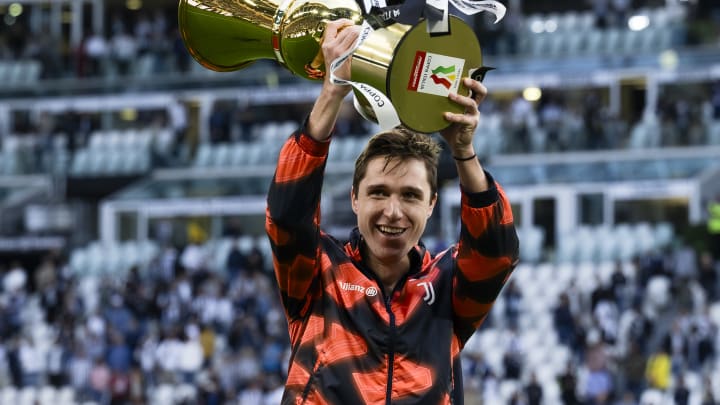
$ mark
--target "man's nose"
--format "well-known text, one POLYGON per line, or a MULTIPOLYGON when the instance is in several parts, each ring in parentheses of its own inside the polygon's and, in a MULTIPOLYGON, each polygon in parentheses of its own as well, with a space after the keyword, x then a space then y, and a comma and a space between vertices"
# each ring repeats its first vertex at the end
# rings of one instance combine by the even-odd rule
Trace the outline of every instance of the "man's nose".
POLYGON ((384 215, 392 219, 397 219, 403 216, 402 215, 401 202, 398 197, 394 196, 390 196, 387 201, 384 212, 384 215))

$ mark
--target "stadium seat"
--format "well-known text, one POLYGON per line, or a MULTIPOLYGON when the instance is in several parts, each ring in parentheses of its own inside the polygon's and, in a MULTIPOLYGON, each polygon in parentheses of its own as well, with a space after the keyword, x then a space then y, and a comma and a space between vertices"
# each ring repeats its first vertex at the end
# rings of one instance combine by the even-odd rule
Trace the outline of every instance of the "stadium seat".
POLYGON ((655 239, 654 231, 652 227, 649 223, 645 222, 637 223, 633 228, 633 233, 636 240, 636 253, 644 253, 648 252, 657 247, 657 243, 655 239))
POLYGON ((708 143, 711 145, 720 145, 720 120, 713 120, 709 125, 707 134, 708 138, 708 143))
POLYGON ((604 54, 611 55, 616 55, 621 46, 622 35, 620 29, 608 29, 603 31, 602 32, 602 40, 600 46, 600 52, 604 54))
POLYGON ((630 132, 629 148, 634 149, 643 149, 648 147, 652 144, 651 137, 653 136, 649 131, 645 123, 641 121, 635 124, 634 124, 630 132))
POLYGON ((522 392, 522 386, 519 381, 503 379, 500 383, 499 392, 500 390, 500 397, 504 402, 502 403, 510 403, 510 398, 519 391, 522 392))
POLYGON ((76 403, 76 401, 74 389, 70 386, 64 386, 59 388, 57 398, 57 405, 72 405, 76 403))
POLYGON ((70 173, 74 175, 82 175, 88 172, 88 168, 90 163, 90 153, 86 149, 82 149, 75 152, 72 158, 70 173))
POLYGON ((111 159, 111 157, 114 153, 114 151, 104 150, 95 150, 90 153, 87 170, 84 174, 91 176, 99 176, 107 174, 108 163, 111 159))
POLYGON ((12 62, 1 61, 0 59, 0 88, 5 87, 9 84, 8 77, 9 77, 10 63, 12 62))
POLYGON ((25 65, 25 61, 15 61, 9 65, 6 75, 7 75, 7 79, 11 84, 15 86, 22 85, 26 84, 24 79, 25 65))
POLYGON ((580 21, 580 12, 572 10, 560 14, 557 16, 558 24, 558 32, 561 32, 566 35, 570 35, 574 34, 579 27, 580 21))
POLYGON ((519 237, 520 237, 520 242, 523 248, 520 251, 522 261, 537 262, 542 259, 542 251, 544 239, 544 231, 538 227, 532 227, 525 229, 521 229, 519 237))
POLYGON ((198 148, 193 164, 194 167, 203 168, 212 166, 213 150, 213 146, 207 143, 202 143, 198 148))
POLYGON ((197 393, 197 389, 194 385, 190 384, 178 384, 173 387, 173 404, 184 403, 190 403, 196 400, 197 393))
POLYGON ((565 233, 560 236, 557 248, 556 247, 555 258, 556 263, 566 263, 573 262, 576 260, 578 249, 578 240, 574 238, 572 233, 565 233))
POLYGON ((16 405, 35 405, 38 400, 38 395, 39 393, 37 388, 32 386, 24 387, 18 392, 17 399, 16 405))
POLYGON ((612 236, 615 240, 617 247, 617 252, 616 259, 621 260, 629 260, 638 252, 639 248, 638 242, 633 234, 629 229, 621 227, 616 227, 612 236))
MULTIPOLYGON (((279 139, 277 140, 284 142, 286 138, 301 126, 297 121, 288 120, 281 123, 278 130, 279 134, 278 133, 279 139)), ((357 135, 366 135, 364 134, 354 134, 357 135)))
POLYGON ((566 55, 568 52, 568 44, 570 36, 564 32, 557 32, 549 34, 548 33, 547 56, 550 57, 554 57, 566 55))
POLYGON ((125 148, 129 138, 128 135, 131 131, 110 130, 112 131, 106 131, 104 137, 104 147, 113 150, 123 149, 125 148))
POLYGON ((0 389, 0 403, 5 404, 16 404, 18 395, 19 395, 18 391, 15 387, 11 386, 6 386, 0 389))
POLYGON ((260 160, 263 146, 260 142, 254 142, 246 145, 246 149, 247 147, 246 153, 247 159, 244 163, 244 166, 254 166, 258 164, 260 160))
POLYGON ((33 60, 28 62, 26 66, 25 77, 25 83, 30 85, 35 84, 39 80, 42 73, 42 66, 39 61, 33 60))
POLYGON ((87 148, 92 150, 97 149, 104 149, 105 147, 104 143, 105 137, 105 133, 102 131, 93 131, 89 136, 88 144, 87 148))
POLYGON ((648 388, 643 391, 640 398, 639 405, 668 405, 672 403, 672 401, 668 402, 668 399, 663 392, 656 389, 648 388))
POLYGON ((265 144, 261 151, 258 161, 258 165, 274 166, 277 161, 277 158, 279 154, 281 145, 283 145, 279 142, 272 142, 274 143, 265 144))
POLYGON ((595 25, 596 18, 595 14, 591 11, 584 11, 579 14, 578 19, 578 24, 577 28, 582 31, 592 29, 595 25))
POLYGON ((49 405, 58 403, 57 399, 57 391, 53 386, 46 385, 39 388, 37 400, 41 405, 49 405))
POLYGON ((610 262, 616 260, 619 256, 619 244, 617 240, 614 236, 611 228, 603 226, 600 226, 595 229, 595 233, 597 240, 597 260, 600 262, 610 262))
POLYGON ((123 170, 123 162, 126 156, 129 152, 123 149, 117 148, 115 149, 111 149, 107 154, 107 158, 104 163, 103 172, 105 174, 112 175, 116 175, 120 174, 123 170))
POLYGON ((584 46, 585 37, 582 32, 567 32, 563 34, 565 38, 564 48, 564 54, 570 56, 575 56, 581 53, 584 46))
POLYGON ((544 33, 540 34, 535 34, 530 37, 530 42, 529 55, 535 57, 546 57, 549 52, 550 42, 552 34, 544 33))
POLYGON ((245 143, 234 143, 231 149, 229 162, 232 167, 236 167, 244 165, 248 159, 248 145, 245 143))
POLYGON ((586 55, 597 55, 601 53, 603 48, 603 44, 605 40, 604 35, 601 30, 595 29, 591 29, 587 31, 585 37, 583 51, 582 53, 586 55))
POLYGON ((711 322, 715 325, 720 325, 720 301, 717 301, 710 304, 708 314, 711 322))
POLYGON ((213 156, 210 163, 212 167, 220 168, 229 166, 231 161, 231 150, 230 145, 224 143, 224 144, 215 145, 213 148, 213 156))
POLYGON ((647 51, 642 45, 647 41, 647 37, 651 35, 647 29, 639 31, 626 30, 624 34, 621 42, 621 46, 624 51, 626 55, 641 55, 647 51))
POLYGON ((174 403, 173 386, 168 384, 161 384, 151 391, 150 397, 152 398, 150 402, 156 405, 173 405, 174 403))
POLYGON ((647 308, 652 314, 656 314, 667 306, 670 298, 669 294, 670 290, 669 280, 665 277, 661 276, 655 276, 650 279, 648 283, 646 297, 645 297, 647 308))
POLYGON ((599 241, 595 235, 593 227, 580 227, 577 231, 574 236, 577 240, 578 248, 578 261, 582 263, 583 262, 591 263, 598 259, 599 241))

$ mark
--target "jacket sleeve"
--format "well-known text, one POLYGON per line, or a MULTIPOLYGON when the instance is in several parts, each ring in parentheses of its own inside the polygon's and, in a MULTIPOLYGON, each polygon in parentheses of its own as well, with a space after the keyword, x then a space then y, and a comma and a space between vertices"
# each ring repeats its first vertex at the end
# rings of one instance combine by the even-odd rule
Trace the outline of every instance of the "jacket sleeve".
POLYGON ((519 253, 519 245, 510 204, 502 188, 494 180, 490 174, 486 172, 490 186, 488 190, 478 193, 470 193, 462 192, 461 203, 461 226, 460 237, 455 254, 455 267, 453 277, 453 309, 455 321, 455 332, 463 345, 485 319, 501 290, 518 261, 519 253))
POLYGON ((313 286, 317 286, 317 278, 319 271, 319 238, 320 198, 324 171, 330 142, 319 142, 304 134, 300 129, 288 139, 281 149, 275 173, 268 192, 265 227, 272 247, 274 269, 284 307, 289 319, 301 317, 305 314, 311 301, 313 286))

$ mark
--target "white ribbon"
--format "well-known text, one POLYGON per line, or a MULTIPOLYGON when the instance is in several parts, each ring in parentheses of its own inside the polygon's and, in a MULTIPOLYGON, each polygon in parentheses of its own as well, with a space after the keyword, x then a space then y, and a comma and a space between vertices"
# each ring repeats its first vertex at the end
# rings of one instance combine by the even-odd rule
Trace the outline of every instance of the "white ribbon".
POLYGON ((366 13, 369 13, 372 7, 383 8, 387 6, 387 5, 385 0, 363 0, 364 7, 366 13))
POLYGON ((495 23, 499 22, 506 15, 506 6, 499 2, 494 0, 483 0, 479 1, 471 0, 449 0, 451 4, 463 13, 467 15, 473 15, 483 11, 489 12, 495 15, 496 18, 495 23))
POLYGON ((449 33, 449 19, 448 4, 448 0, 426 0, 426 4, 436 9, 441 10, 443 14, 441 19, 436 21, 432 21, 431 19, 428 19, 427 30, 428 33, 449 33))
MULTIPOLYGON (((342 79, 335 76, 335 72, 352 54, 366 39, 373 32, 373 28, 367 22, 363 22, 360 34, 352 48, 334 60, 330 65, 330 75, 329 80, 336 85, 349 85, 356 89, 366 100, 372 108, 374 113, 377 118, 377 122, 381 130, 388 130, 401 124, 395 108, 388 97, 380 91, 368 84, 342 79)), ((354 99, 354 105, 356 109, 364 118, 369 119, 364 113, 357 100, 358 99, 354 99)))

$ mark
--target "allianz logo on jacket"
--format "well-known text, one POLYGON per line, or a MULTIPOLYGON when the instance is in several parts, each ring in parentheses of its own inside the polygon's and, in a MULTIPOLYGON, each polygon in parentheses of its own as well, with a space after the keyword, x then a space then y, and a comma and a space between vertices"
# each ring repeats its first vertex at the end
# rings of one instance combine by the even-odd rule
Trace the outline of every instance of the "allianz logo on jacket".
MULTIPOLYGON (((340 288, 346 291, 356 291, 361 293, 365 293, 367 296, 372 297, 376 296, 378 294, 378 290, 374 286, 366 287, 360 285, 339 281, 340 288)), ((423 299, 428 305, 432 305, 435 300, 435 293, 434 288, 432 282, 428 281, 418 283, 417 286, 423 288, 425 293, 423 299)))
POLYGON ((357 291, 361 293, 365 293, 367 296, 372 297, 377 295, 378 291, 375 287, 371 286, 367 288, 360 285, 343 282, 339 282, 341 289, 348 291, 357 291))

